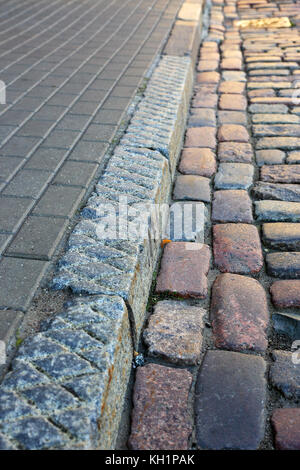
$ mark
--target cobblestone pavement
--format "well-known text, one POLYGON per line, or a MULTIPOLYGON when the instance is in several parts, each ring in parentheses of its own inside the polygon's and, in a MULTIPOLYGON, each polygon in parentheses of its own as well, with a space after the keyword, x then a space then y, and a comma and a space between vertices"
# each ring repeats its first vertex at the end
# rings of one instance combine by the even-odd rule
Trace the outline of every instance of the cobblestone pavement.
POLYGON ((3 337, 20 318, 20 312, 26 310, 41 279, 51 264, 56 249, 96 176, 101 170, 105 154, 114 140, 115 131, 126 115, 126 110, 139 86, 144 85, 143 77, 161 48, 181 4, 182 0, 57 0, 15 1, 11 0, 0 3, 0 78, 6 85, 6 105, 0 104, 0 257, 0 330, 3 337))
POLYGON ((300 360, 296 350, 300 342, 300 231, 299 227, 300 101, 300 2, 288 0, 212 0, 208 33, 201 46, 197 72, 197 81, 191 106, 190 119, 173 194, 174 201, 199 201, 206 205, 207 217, 204 240, 186 242, 174 238, 165 244, 156 284, 151 299, 153 310, 143 335, 146 365, 137 369, 133 398, 132 427, 128 445, 132 449, 300 449, 300 360), (277 24, 281 17, 288 17, 285 23, 277 24), (250 21, 273 18, 270 22, 250 21))

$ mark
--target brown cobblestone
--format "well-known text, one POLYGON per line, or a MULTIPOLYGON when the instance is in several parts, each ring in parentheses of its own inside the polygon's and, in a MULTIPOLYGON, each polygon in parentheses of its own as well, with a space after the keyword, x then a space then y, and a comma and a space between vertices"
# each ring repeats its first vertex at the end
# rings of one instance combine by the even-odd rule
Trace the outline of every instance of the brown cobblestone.
MULTIPOLYGON (((300 371, 299 364, 293 362, 293 352, 279 350, 275 350, 272 354, 274 361, 270 369, 270 380, 274 387, 275 387, 287 398, 296 400, 300 398, 300 371)), ((296 357, 298 360, 299 353, 296 353, 296 357)))
POLYGON ((227 162, 240 163, 251 163, 254 156, 251 144, 247 143, 231 142, 221 142, 218 147, 218 158, 220 162, 229 163, 227 162))
POLYGON ((148 347, 148 353, 152 356, 161 357, 175 364, 184 364, 191 365, 196 364, 199 360, 201 351, 202 341, 203 317, 206 313, 203 309, 197 306, 190 306, 185 303, 171 300, 164 300, 156 304, 154 308, 154 314, 150 316, 148 327, 145 329, 143 337, 145 342, 148 347))
POLYGON ((259 236, 257 229, 255 226, 244 224, 225 224, 221 225, 215 225, 213 228, 213 247, 215 266, 222 272, 226 272, 246 274, 259 272, 261 269, 263 264, 263 260, 259 236))
POLYGON ((275 445, 276 449, 281 450, 300 450, 300 408, 283 408, 279 409, 274 409, 271 420, 275 433, 275 445))
POLYGON ((248 277, 232 274, 224 274, 218 276, 213 285, 212 294, 211 313, 212 323, 216 347, 223 349, 223 348, 240 352, 250 350, 261 352, 265 351, 268 344, 266 332, 269 317, 265 292, 263 288, 258 281, 248 277))
POLYGON ((161 263, 161 268, 157 280, 156 293, 165 293, 167 292, 177 294, 183 297, 205 298, 207 294, 207 280, 206 276, 209 270, 210 256, 210 251, 209 246, 197 243, 175 242, 171 242, 166 245, 164 251, 161 263))
POLYGON ((200 83, 218 83, 220 79, 220 74, 217 72, 202 72, 197 74, 197 82, 200 83))
POLYGON ((173 200, 192 200, 197 201, 210 202, 211 197, 210 182, 208 178, 196 175, 178 175, 175 184, 173 195, 173 200))
POLYGON ((215 222, 230 222, 251 223, 253 222, 252 211, 252 204, 247 191, 241 190, 223 190, 219 191, 214 191, 214 198, 212 206, 212 220, 215 222))
POLYGON ((265 150, 261 150, 256 152, 256 162, 258 166, 267 165, 271 165, 284 163, 285 157, 285 153, 282 151, 277 149, 267 150, 269 149, 265 150))
POLYGON ((221 93, 238 94, 242 94, 245 89, 245 83, 241 82, 227 81, 223 82, 222 82, 219 88, 219 92, 221 93))
POLYGON ((210 177, 216 172, 216 161, 214 153, 210 149, 200 148, 193 148, 189 149, 187 148, 183 150, 179 166, 179 171, 186 175, 197 175, 201 176, 210 177))
POLYGON ((224 124, 219 127, 218 134, 218 138, 220 142, 228 141, 231 142, 249 142, 249 135, 247 129, 243 126, 232 124, 224 124))
POLYGON ((260 172, 261 180, 263 181, 277 183, 300 183, 300 165, 274 165, 270 166, 266 165, 261 168, 261 174, 260 172))
POLYGON ((246 99, 243 95, 227 94, 221 94, 219 104, 219 108, 223 110, 233 110, 242 111, 246 110, 247 107, 247 103, 246 99))
POLYGON ((200 108, 216 108, 218 100, 218 96, 217 94, 209 93, 203 93, 203 91, 199 91, 194 97, 192 103, 192 107, 195 108, 199 107, 200 108))
POLYGON ((215 149, 216 145, 215 128, 211 127, 202 127, 196 128, 188 128, 186 134, 185 142, 184 147, 201 147, 215 149))
POLYGON ((270 288, 271 295, 272 297, 272 301, 276 308, 300 307, 300 280, 283 280, 281 281, 277 281, 272 284, 270 288))
POLYGON ((133 406, 131 433, 129 440, 129 447, 134 450, 184 450, 188 449, 188 442, 191 431, 191 425, 187 410, 188 395, 192 380, 191 374, 186 370, 171 368, 155 364, 149 364, 137 370, 133 399, 133 406))
POLYGON ((238 58, 234 58, 233 57, 229 58, 224 58, 221 63, 221 67, 222 69, 233 70, 242 70, 242 60, 238 58))
POLYGON ((277 253, 268 253, 266 256, 266 261, 268 273, 272 276, 285 279, 300 279, 300 252, 287 252, 281 253, 275 252, 277 253))

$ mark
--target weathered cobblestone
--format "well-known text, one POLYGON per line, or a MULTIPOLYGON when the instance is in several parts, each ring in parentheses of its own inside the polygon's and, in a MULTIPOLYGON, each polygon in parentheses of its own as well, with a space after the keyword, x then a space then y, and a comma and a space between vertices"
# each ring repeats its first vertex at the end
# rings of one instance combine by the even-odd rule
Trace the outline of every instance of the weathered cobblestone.
POLYGON ((219 191, 214 191, 214 197, 212 207, 212 220, 215 222, 236 222, 251 223, 253 222, 252 211, 252 205, 251 201, 247 192, 242 190, 223 190, 219 191))
POLYGON ((285 158, 285 154, 284 152, 280 150, 275 149, 273 150, 261 150, 256 152, 256 162, 258 166, 269 165, 273 165, 280 164, 284 163, 285 158))
POLYGON ((300 375, 299 364, 292 362, 292 352, 275 350, 272 354, 273 358, 275 362, 271 365, 270 372, 270 379, 272 384, 287 398, 299 399, 300 395, 300 375))
POLYGON ((214 261, 217 268, 224 272, 239 273, 243 274, 256 273, 261 270, 263 263, 260 241, 258 232, 256 227, 248 224, 225 224, 221 225, 215 225, 213 228, 213 243, 214 261))
POLYGON ((281 408, 279 409, 275 409, 272 415, 271 420, 275 433, 275 445, 276 449, 281 450, 300 450, 300 408, 281 408))
POLYGON ((300 190, 299 185, 295 184, 279 184, 271 183, 257 182, 255 186, 251 189, 253 194, 260 199, 268 199, 288 201, 296 202, 300 202, 300 190))
POLYGON ((147 364, 146 366, 138 369, 136 377, 133 400, 133 406, 131 434, 129 440, 129 448, 136 450, 184 450, 188 449, 188 443, 192 430, 187 408, 188 404, 188 395, 192 380, 192 376, 187 370, 181 369, 176 369, 154 364, 147 364))
POLYGON ((227 94, 222 93, 220 98, 219 105, 220 109, 223 110, 244 111, 247 107, 247 103, 246 98, 242 95, 233 94, 225 93, 227 94))
POLYGON ((238 125, 234 124, 224 124, 219 128, 218 132, 218 136, 219 142, 227 142, 225 141, 234 142, 249 142, 249 135, 246 128, 243 126, 238 125))
POLYGON ((275 253, 268 253, 266 257, 266 261, 268 273, 272 276, 281 278, 290 279, 300 279, 300 252, 289 252, 279 253, 275 253))
POLYGON ((296 280, 286 280, 288 281, 282 280, 284 281, 277 281, 272 284, 270 288, 271 295, 272 297, 272 301, 276 308, 300 307, 300 281, 296 280))
POLYGON ((264 360, 260 357, 228 351, 207 351, 197 380, 195 404, 196 416, 196 432, 198 446, 202 449, 236 449, 250 450, 258 449, 264 434, 265 414, 264 408, 266 399, 266 381, 264 376, 266 368, 264 360))
POLYGON ((216 347, 236 351, 252 350, 262 352, 266 350, 268 344, 266 332, 269 317, 268 312, 266 296, 263 288, 256 280, 238 275, 232 274, 219 275, 213 285, 211 308, 211 316, 216 347))
POLYGON ((210 181, 208 178, 196 175, 179 175, 176 180, 173 195, 173 200, 189 200, 209 202, 211 198, 210 181))
POLYGON ((207 177, 213 176, 216 171, 216 159, 214 153, 209 149, 201 149, 192 148, 190 149, 184 149, 182 153, 180 162, 179 166, 179 170, 181 173, 189 175, 189 174, 207 177))
POLYGON ((214 149, 216 148, 215 128, 211 127, 202 127, 196 128, 188 128, 187 130, 185 142, 185 147, 198 147, 214 149))
POLYGON ((252 165, 241 163, 221 163, 219 166, 218 171, 215 177, 215 189, 247 189, 251 186, 253 178, 254 170, 252 165))
POLYGON ((218 147, 218 158, 220 162, 229 163, 227 162, 240 163, 251 163, 253 157, 254 157, 253 151, 251 145, 247 143, 233 142, 221 142, 218 147))
POLYGON ((274 249, 289 250, 294 251, 300 249, 300 228, 299 224, 295 223, 269 223, 263 224, 262 230, 263 234, 263 241, 265 245, 270 247, 274 249))
POLYGON ((205 298, 207 294, 207 280, 206 276, 209 270, 210 258, 210 251, 208 246, 196 243, 174 242, 166 244, 161 263, 161 268, 157 279, 156 290, 157 293, 172 293, 184 297, 205 298))
POLYGON ((264 221, 285 221, 296 222, 300 221, 300 203, 293 202, 265 200, 255 202, 255 212, 257 220, 264 221))
POLYGON ((276 183, 300 183, 300 165, 271 165, 273 166, 266 165, 261 168, 261 180, 263 181, 276 183))
POLYGON ((176 364, 196 364, 199 360, 201 351, 202 341, 203 317, 206 311, 196 306, 191 306, 182 302, 165 300, 157 303, 154 308, 154 314, 150 316, 148 327, 145 330, 143 336, 144 341, 148 347, 148 352, 151 356, 160 357, 176 364))

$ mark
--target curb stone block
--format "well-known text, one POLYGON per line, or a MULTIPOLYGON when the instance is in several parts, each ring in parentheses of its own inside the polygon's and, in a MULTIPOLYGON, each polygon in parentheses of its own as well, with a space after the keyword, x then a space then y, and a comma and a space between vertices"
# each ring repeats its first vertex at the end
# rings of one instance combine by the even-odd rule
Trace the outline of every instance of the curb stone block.
POLYGON ((12 364, 12 370, 5 378, 0 387, 0 405, 1 427, 6 436, 23 449, 58 449, 62 448, 103 449, 114 449, 125 394, 130 373, 133 350, 127 309, 122 299, 117 296, 94 296, 93 298, 83 297, 68 306, 66 310, 45 323, 42 332, 25 340, 22 344, 12 364))

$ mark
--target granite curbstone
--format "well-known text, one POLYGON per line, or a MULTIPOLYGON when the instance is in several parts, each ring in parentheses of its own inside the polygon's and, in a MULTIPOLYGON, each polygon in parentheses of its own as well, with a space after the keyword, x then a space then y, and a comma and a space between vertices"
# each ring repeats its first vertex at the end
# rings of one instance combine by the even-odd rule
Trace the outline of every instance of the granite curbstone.
POLYGON ((127 310, 124 302, 119 296, 83 297, 68 305, 64 311, 44 324, 42 332, 26 339, 22 344, 12 364, 12 371, 7 374, 0 387, 0 410, 1 422, 0 431, 5 435, 5 439, 0 439, 1 448, 8 448, 10 438, 19 449, 60 449, 64 448, 101 449, 113 449, 117 436, 119 422, 121 417, 123 402, 131 368, 133 349, 127 310))

